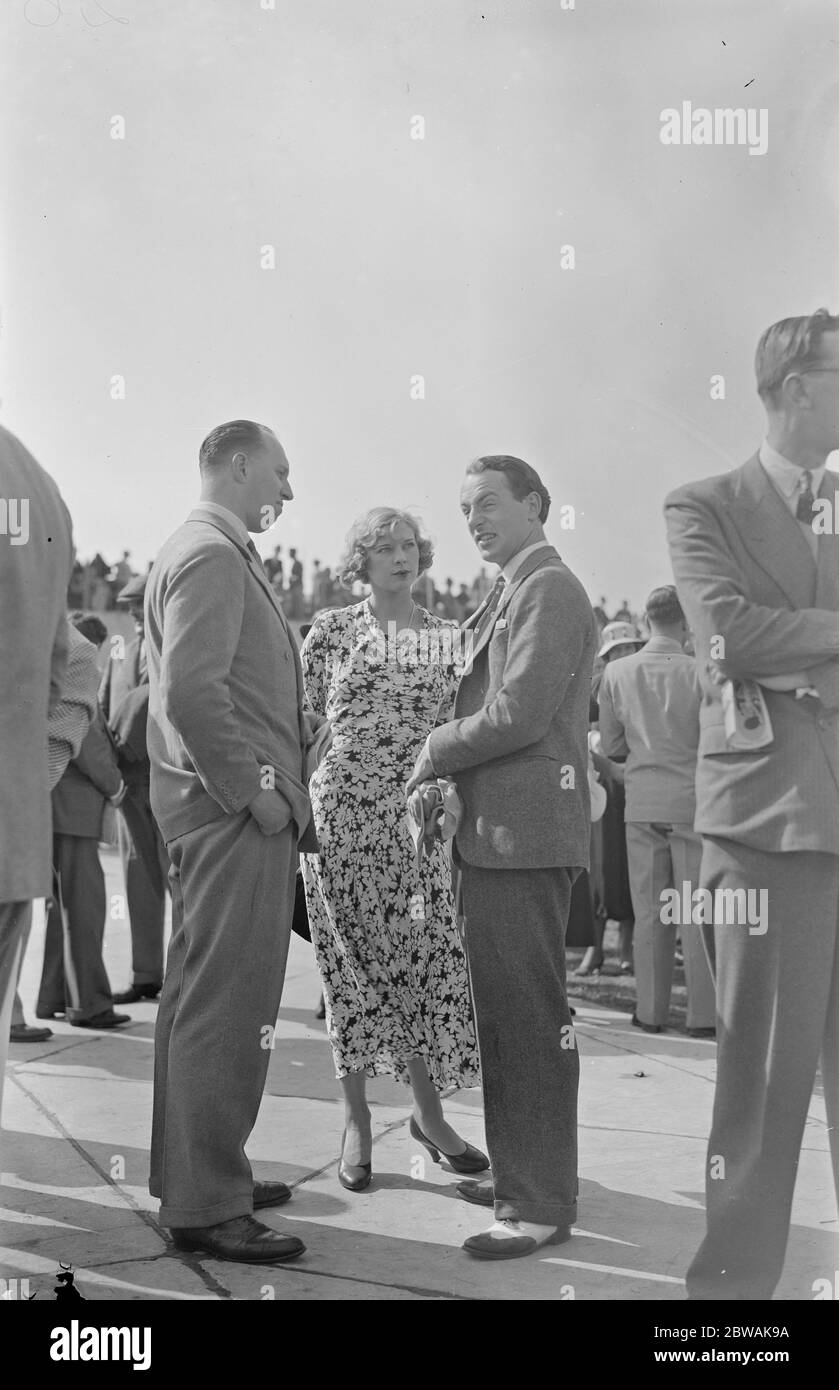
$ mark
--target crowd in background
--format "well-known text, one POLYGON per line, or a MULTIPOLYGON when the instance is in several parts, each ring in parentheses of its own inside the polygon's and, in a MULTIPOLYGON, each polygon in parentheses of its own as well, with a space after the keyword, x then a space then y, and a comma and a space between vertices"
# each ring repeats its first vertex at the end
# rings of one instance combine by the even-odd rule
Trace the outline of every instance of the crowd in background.
MULTIPOLYGON (((285 559, 282 547, 278 546, 264 560, 264 568, 275 591, 281 599, 286 616, 295 621, 305 621, 323 609, 345 607, 357 602, 362 595, 362 587, 357 583, 346 585, 333 567, 322 565, 318 558, 312 560, 307 583, 304 564, 295 547, 288 547, 285 559)), ((131 551, 124 550, 119 560, 110 565, 99 551, 87 562, 76 559, 68 592, 68 609, 99 613, 118 609, 120 594, 128 583, 141 574, 132 563, 131 551)), ((469 583, 459 583, 447 576, 440 587, 431 572, 422 573, 414 586, 414 599, 435 616, 462 623, 475 612, 491 588, 493 578, 483 566, 469 583)), ((626 597, 609 613, 612 604, 602 594, 593 608, 601 631, 610 622, 630 622, 641 632, 645 632, 643 612, 631 609, 626 597)))

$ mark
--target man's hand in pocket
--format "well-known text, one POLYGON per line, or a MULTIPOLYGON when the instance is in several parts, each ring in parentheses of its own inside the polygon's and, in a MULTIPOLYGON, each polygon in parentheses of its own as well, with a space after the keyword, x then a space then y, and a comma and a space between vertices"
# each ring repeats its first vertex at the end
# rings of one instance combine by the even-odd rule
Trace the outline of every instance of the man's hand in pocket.
POLYGON ((279 833, 289 824, 292 818, 291 808, 285 797, 277 790, 262 789, 249 804, 248 808, 264 835, 269 836, 279 833))

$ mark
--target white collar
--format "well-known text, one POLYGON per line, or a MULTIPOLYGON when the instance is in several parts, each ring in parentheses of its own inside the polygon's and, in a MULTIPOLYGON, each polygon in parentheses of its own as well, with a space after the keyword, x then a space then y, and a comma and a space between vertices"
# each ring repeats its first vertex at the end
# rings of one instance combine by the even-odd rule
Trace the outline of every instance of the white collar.
POLYGON ((549 546, 550 542, 543 539, 522 549, 511 557, 501 570, 505 580, 508 585, 512 582, 514 577, 526 559, 537 550, 549 546))
MULTIPOLYGON (((802 475, 805 470, 799 465, 793 463, 763 440, 759 450, 759 460, 775 486, 782 494, 789 498, 800 489, 802 475)), ((812 478, 811 488, 814 496, 818 495, 826 468, 826 464, 816 469, 809 470, 812 478)))
POLYGON ((201 500, 199 506, 227 521, 243 544, 248 545, 250 538, 247 528, 239 517, 229 509, 221 504, 207 500, 201 500))

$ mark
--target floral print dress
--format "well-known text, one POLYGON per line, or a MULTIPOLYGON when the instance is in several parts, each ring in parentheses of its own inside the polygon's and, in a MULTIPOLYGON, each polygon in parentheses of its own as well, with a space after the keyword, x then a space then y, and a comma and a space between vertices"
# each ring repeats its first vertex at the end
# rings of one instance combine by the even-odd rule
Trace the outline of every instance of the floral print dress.
POLYGON ((301 856, 312 939, 323 981, 327 1026, 338 1078, 352 1071, 394 1076, 408 1083, 407 1060, 421 1057, 437 1090, 478 1085, 479 1067, 464 951, 455 921, 449 862, 440 842, 418 870, 407 821, 405 786, 430 729, 450 716, 459 673, 456 627, 421 609, 422 632, 384 635, 367 600, 357 605, 327 612, 316 618, 301 651, 307 702, 312 711, 329 716, 333 743, 309 783, 320 854, 301 856))

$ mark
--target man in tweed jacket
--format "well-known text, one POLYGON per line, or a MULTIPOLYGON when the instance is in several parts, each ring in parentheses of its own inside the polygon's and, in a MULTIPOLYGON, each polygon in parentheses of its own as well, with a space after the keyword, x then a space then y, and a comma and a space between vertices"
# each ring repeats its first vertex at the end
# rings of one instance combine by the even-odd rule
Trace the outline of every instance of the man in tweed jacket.
POLYGON ((457 694, 453 720, 432 731, 408 787, 442 774, 455 778, 465 807, 455 846, 461 869, 467 948, 482 1068, 487 1143, 492 1167, 492 1184, 463 1183, 459 1190, 470 1201, 494 1206, 496 1221, 490 1230, 467 1239, 464 1249, 481 1258, 511 1258, 567 1238, 576 1215, 578 1057, 566 992, 564 943, 573 881, 589 857, 590 813, 587 768, 588 708, 597 627, 585 591, 543 534, 551 498, 535 471, 521 459, 490 455, 471 464, 461 491, 461 508, 482 558, 502 567, 494 589, 463 631, 472 644, 471 657, 457 694))

